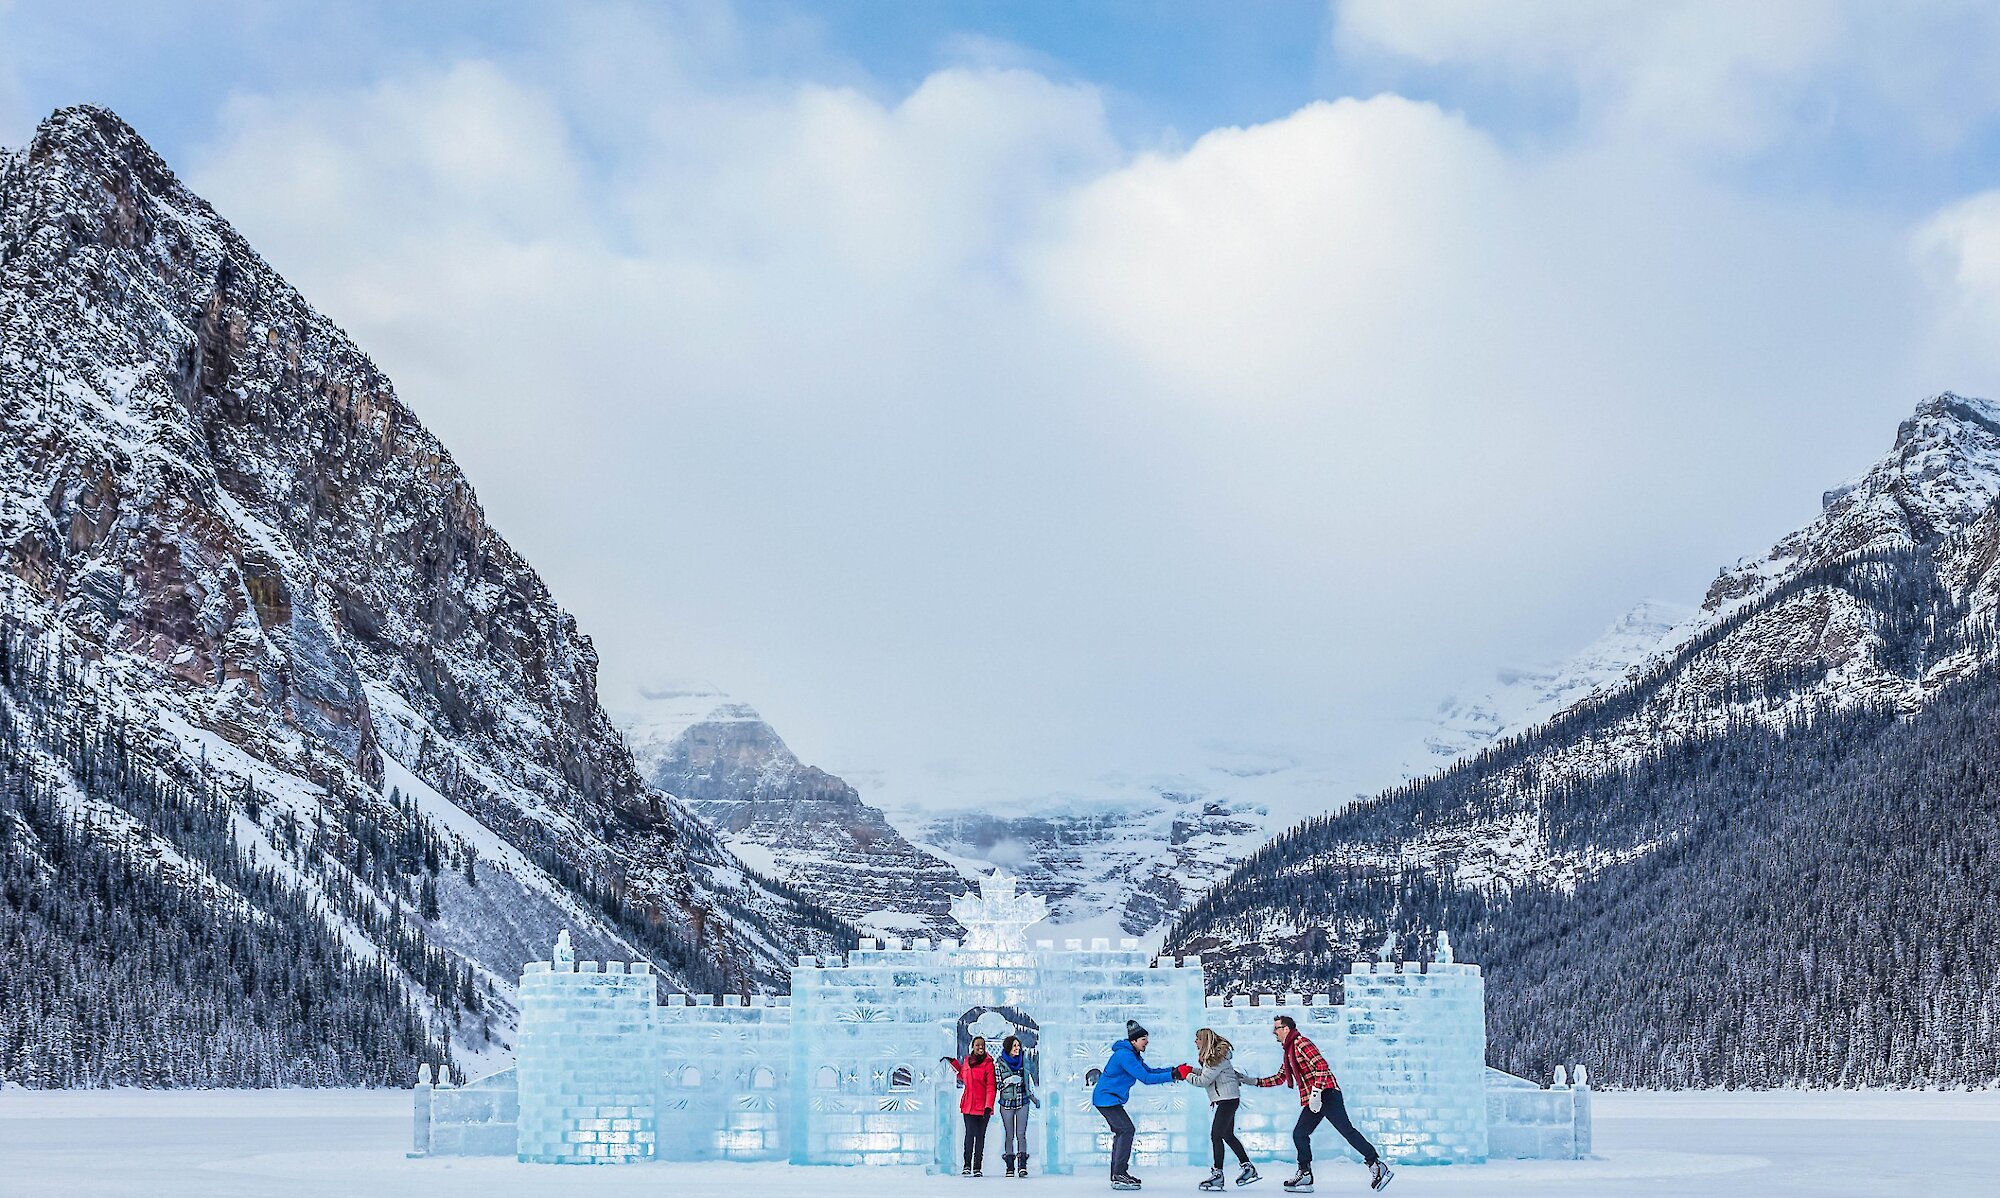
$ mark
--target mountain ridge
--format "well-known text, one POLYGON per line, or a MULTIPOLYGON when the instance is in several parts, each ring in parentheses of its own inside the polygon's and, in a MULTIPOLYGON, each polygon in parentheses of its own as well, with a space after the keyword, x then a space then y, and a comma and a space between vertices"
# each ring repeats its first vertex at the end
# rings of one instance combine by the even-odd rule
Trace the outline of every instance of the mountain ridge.
MULTIPOLYGON (((85 105, 52 114, 27 145, 0 156, 0 593, 12 633, 52 660, 79 658, 101 703, 136 713, 126 730, 143 768, 182 795, 227 794, 236 838, 341 917, 335 931, 364 954, 393 960, 466 1061, 506 1051, 514 970, 567 924, 584 952, 654 959, 673 986, 714 991, 780 983, 795 953, 830 949, 852 938, 836 918, 745 866, 679 801, 646 785, 597 698, 597 651, 528 563, 490 526, 469 482, 368 356, 315 309, 113 112, 85 105), (473 974, 488 1001, 476 1030, 422 982, 443 970, 473 974)), ((42 698, 12 708, 23 745, 52 745, 79 734, 82 706, 42 698)), ((62 802, 61 754, 24 750, 62 802)))
MULTIPOLYGON (((1725 949, 1769 965, 1754 977, 1791 975, 1767 955, 1807 928, 1813 952, 1860 978, 1883 970, 1854 956, 1870 938, 1836 936, 1830 928, 1855 916, 1853 891, 1802 884, 1817 867, 1832 877, 1874 880, 1891 906, 1920 883, 1884 871, 1897 846, 1855 841, 1844 829, 1875 826, 1892 809, 1917 850, 1944 855, 1925 917, 1907 929, 1926 952, 1940 947, 1939 912, 1986 911, 1995 900, 1992 877, 1963 865, 1989 850, 1979 832, 1932 814, 1952 770, 1978 770, 1943 729, 1987 722, 2000 645, 1993 616, 2000 601, 2000 430, 1989 404, 1946 393, 1921 401, 1887 453, 1853 482, 1829 492, 1816 519, 1717 577, 1701 612, 1622 678, 1525 731, 1439 772, 1280 835, 1189 910, 1167 939, 1175 951, 1199 951, 1233 987, 1329 988, 1347 961, 1393 937, 1398 952, 1414 956, 1437 927, 1480 956, 1501 1003, 1488 1031, 1507 1068, 1541 1068, 1510 1054, 1556 1048, 1621 1066, 1610 1084, 1892 1084, 1891 1060, 1956 1084, 1993 1080, 1984 1059, 1955 1040, 1950 1061, 1914 1053, 1882 1027, 1855 1041, 1817 1043, 1803 1056, 1774 1042, 1782 1029, 1830 1010, 1826 980, 1793 980, 1783 993, 1706 994, 1699 979, 1728 976, 1725 949), (1781 1013, 1743 1041, 1744 1020, 1665 1019, 1694 993, 1728 1011, 1750 1001, 1781 1013), (1670 931, 1693 960, 1665 973, 1623 956, 1621 945, 1657 942, 1670 931), (1751 914, 1703 878, 1739 875, 1774 906, 1751 914), (1589 959, 1560 951, 1566 931, 1588 936, 1619 989, 1591 982, 1589 959), (1803 874, 1789 891, 1746 853, 1785 854, 1803 874), (1892 745, 1894 769, 1857 755, 1865 744, 1892 745), (1591 1012, 1600 1026, 1556 1027, 1568 1010, 1591 1012), (1776 831, 1796 803, 1801 819, 1788 839, 1776 831), (1732 932, 1783 918, 1755 940, 1732 932), (1705 921, 1706 933, 1682 936, 1675 930, 1705 921)), ((2000 962, 1975 957, 1968 970, 1887 980, 1932 1002, 1994 1005, 2000 962)), ((1992 808, 2000 796, 1982 782, 1952 801, 1992 808)))

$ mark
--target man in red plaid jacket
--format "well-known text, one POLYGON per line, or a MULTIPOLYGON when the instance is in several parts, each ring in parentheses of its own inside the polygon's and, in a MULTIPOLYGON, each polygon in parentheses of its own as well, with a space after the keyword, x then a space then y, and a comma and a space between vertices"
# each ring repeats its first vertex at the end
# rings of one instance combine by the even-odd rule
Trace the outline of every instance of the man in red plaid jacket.
POLYGON ((1313 1189, 1311 1134, 1321 1121, 1329 1122, 1354 1148, 1371 1171, 1371 1189, 1380 1190, 1388 1185, 1394 1174, 1380 1158, 1374 1146, 1351 1124, 1340 1089, 1323 1055, 1309 1039, 1299 1032, 1292 1016, 1275 1016, 1272 1029, 1284 1056, 1279 1073, 1255 1080, 1259 1087, 1295 1086, 1302 1109, 1292 1134, 1298 1157, 1298 1174, 1283 1184, 1286 1192, 1310 1193, 1313 1189))

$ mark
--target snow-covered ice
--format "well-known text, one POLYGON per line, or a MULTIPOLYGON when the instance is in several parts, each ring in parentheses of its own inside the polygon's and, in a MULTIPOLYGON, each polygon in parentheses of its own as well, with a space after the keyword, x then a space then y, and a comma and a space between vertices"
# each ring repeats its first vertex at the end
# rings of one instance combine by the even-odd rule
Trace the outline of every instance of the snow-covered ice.
MULTIPOLYGON (((919 1167, 816 1168, 762 1163, 643 1164, 608 1170, 522 1164, 503 1158, 407 1160, 408 1091, 38 1092, 0 1091, 0 1194, 13 1198, 260 1198, 272 1195, 337 1198, 559 1198, 564 1195, 741 1198, 746 1194, 811 1194, 815 1198, 894 1198, 991 1189, 1014 1195, 1109 1193, 1097 1176, 967 1179, 926 1176, 919 1167)), ((1579 1162, 1522 1162, 1400 1170, 1392 1193, 1399 1196, 1686 1195, 1704 1198, 1960 1196, 2000 1193, 2000 1093, 1738 1092, 1598 1095, 1596 1159, 1579 1162)), ((1147 1191, 1191 1192, 1204 1171, 1182 1166, 1147 1171, 1147 1191)), ((1321 1193, 1366 1193, 1358 1166, 1329 1162, 1319 1176, 1321 1193)))

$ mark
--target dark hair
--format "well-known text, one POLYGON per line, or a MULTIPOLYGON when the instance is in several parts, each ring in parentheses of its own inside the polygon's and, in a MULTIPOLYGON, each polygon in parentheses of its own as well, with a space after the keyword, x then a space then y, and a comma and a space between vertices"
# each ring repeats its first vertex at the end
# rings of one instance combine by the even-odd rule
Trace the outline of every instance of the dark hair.
POLYGON ((1274 1023, 1279 1024, 1290 1030, 1296 1031, 1297 1026, 1293 1017, 1286 1015, 1278 1015, 1273 1018, 1274 1023))
POLYGON ((1024 1049, 1019 1036, 1010 1034, 1004 1038, 1000 1050, 1002 1055, 1008 1054, 1008 1045, 1013 1045, 1015 1054, 1023 1053, 1024 1049))

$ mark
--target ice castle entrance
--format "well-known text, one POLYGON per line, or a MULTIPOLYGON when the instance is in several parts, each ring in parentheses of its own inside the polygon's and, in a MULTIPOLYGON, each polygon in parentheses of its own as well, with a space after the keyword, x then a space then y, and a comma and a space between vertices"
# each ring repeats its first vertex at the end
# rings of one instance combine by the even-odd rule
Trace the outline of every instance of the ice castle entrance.
MULTIPOLYGON (((989 1053, 997 1054, 1009 1035, 1020 1037, 1031 1091, 1046 1109, 1048 1099, 1041 1097, 1040 1025, 1032 1016, 1016 1007, 975 1005, 961 1014, 957 1020, 956 1055, 961 1060, 969 1053, 973 1037, 985 1037, 989 1053)), ((1046 1138, 1047 1120, 1041 1117, 1041 1110, 1031 1107, 1028 1128, 1029 1153, 1038 1168, 1045 1168, 1052 1154, 1046 1138)), ((956 1137, 941 1140, 936 1166, 945 1173, 957 1168, 962 1150, 962 1120, 956 1137)), ((1003 1155, 1005 1142, 1000 1113, 996 1111, 987 1135, 987 1158, 1003 1155)), ((955 1109, 959 1088, 949 1073, 944 1079, 952 1088, 939 1102, 955 1109)))

